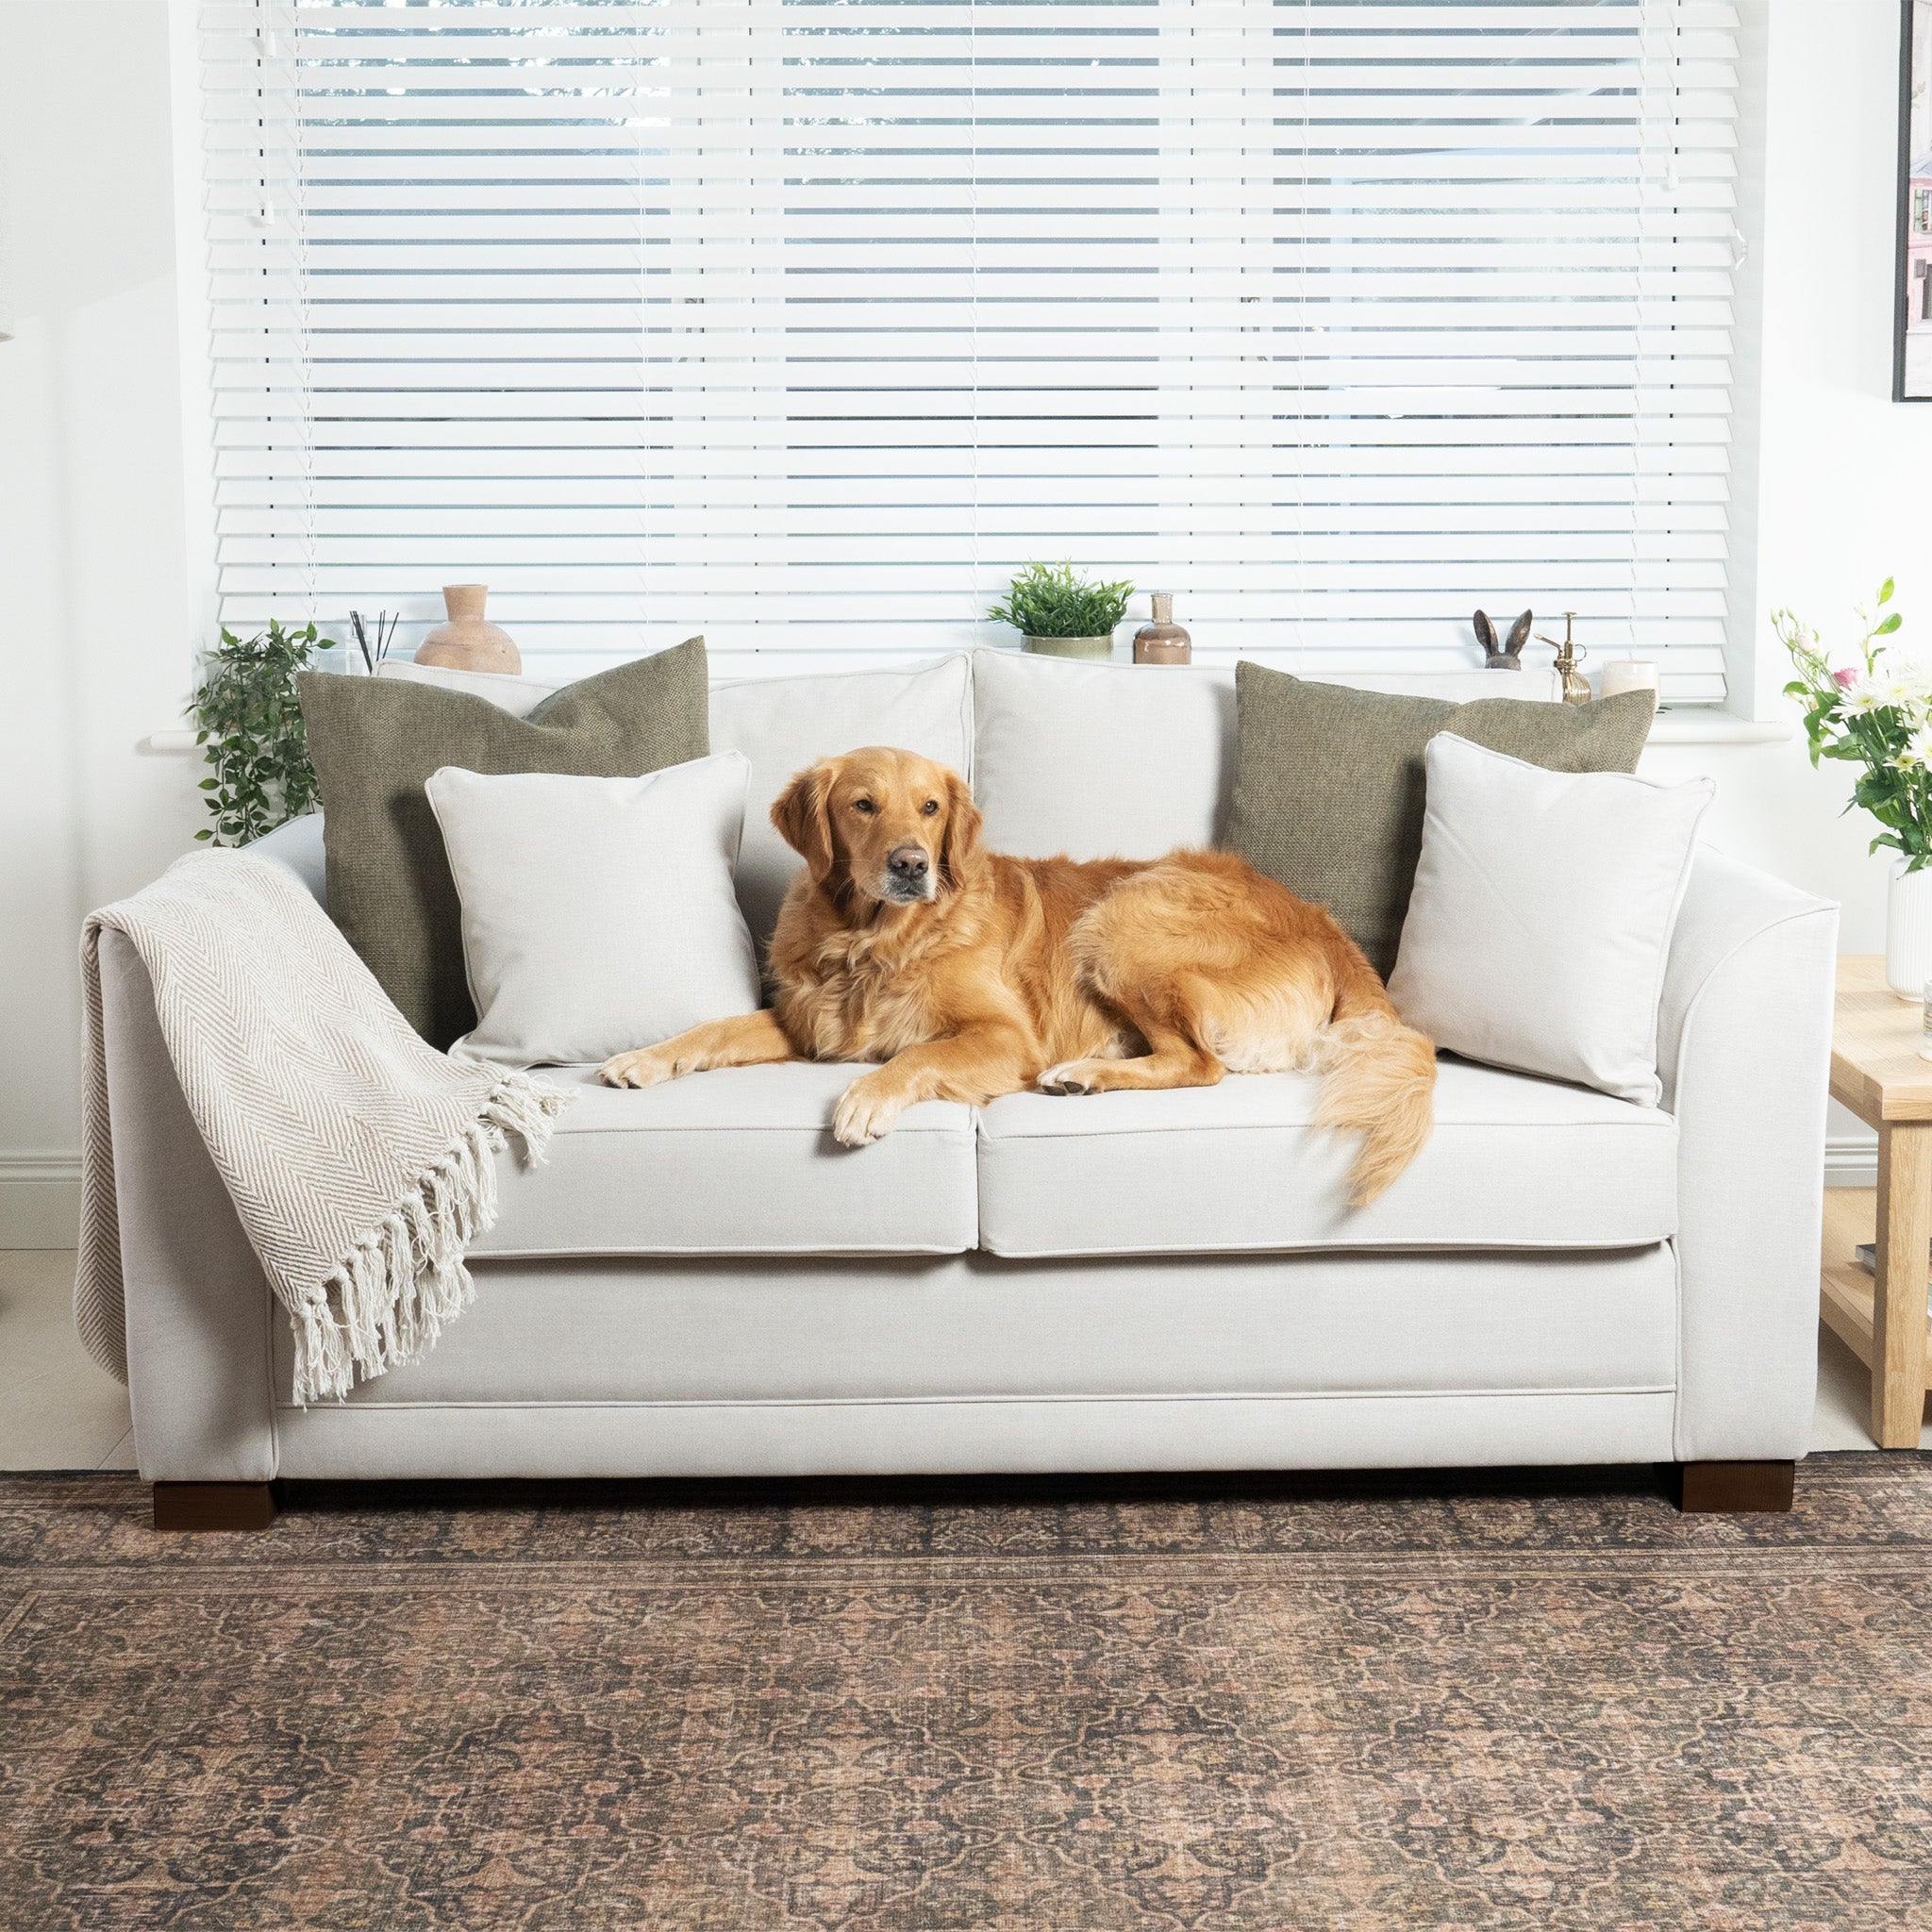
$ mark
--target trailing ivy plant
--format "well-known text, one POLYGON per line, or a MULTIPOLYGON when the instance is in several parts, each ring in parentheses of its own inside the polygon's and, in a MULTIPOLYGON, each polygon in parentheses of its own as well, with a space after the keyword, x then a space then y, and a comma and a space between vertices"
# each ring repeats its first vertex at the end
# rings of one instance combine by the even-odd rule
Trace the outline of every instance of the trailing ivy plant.
POLYGON ((990 620, 1009 624, 1024 635, 1048 638, 1087 638, 1110 634, 1122 621, 1134 586, 1125 582, 1101 583, 1076 575, 1071 562, 1056 566, 1032 563, 1012 579, 1008 598, 988 610, 990 620))
POLYGON ((194 702, 196 739, 213 774, 200 782, 215 824, 197 832, 196 839, 226 846, 244 843, 317 807, 317 791, 295 680, 319 641, 313 623, 298 630, 272 622, 265 631, 243 641, 224 627, 219 647, 206 656, 194 702))

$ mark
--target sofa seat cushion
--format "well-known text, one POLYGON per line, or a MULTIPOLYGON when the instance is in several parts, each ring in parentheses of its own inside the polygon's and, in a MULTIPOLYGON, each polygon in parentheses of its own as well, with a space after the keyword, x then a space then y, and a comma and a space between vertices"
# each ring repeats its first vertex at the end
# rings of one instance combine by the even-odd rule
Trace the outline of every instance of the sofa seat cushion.
POLYGON ((497 1157, 501 1211, 493 1228, 472 1245, 477 1257, 954 1254, 974 1248, 976 1238, 974 1141, 971 1109, 935 1101, 908 1108, 891 1136, 859 1151, 840 1147, 828 1125, 837 1097, 861 1069, 800 1063, 714 1071, 641 1091, 603 1087, 591 1066, 546 1069, 538 1076, 571 1091, 543 1167, 527 1169, 509 1152, 497 1157))
POLYGON ((1372 1248, 1595 1249, 1653 1244, 1675 1232, 1676 1124, 1671 1115, 1577 1087, 1445 1058, 1440 1067, 1434 1135, 1408 1171, 1370 1208, 1351 1211, 1344 1197, 1353 1142, 1310 1130, 1321 1082, 1307 1074, 1230 1075, 1216 1088, 1078 1097, 1018 1094, 998 1099, 981 1114, 978 1146, 980 1247, 1006 1257, 1372 1248))

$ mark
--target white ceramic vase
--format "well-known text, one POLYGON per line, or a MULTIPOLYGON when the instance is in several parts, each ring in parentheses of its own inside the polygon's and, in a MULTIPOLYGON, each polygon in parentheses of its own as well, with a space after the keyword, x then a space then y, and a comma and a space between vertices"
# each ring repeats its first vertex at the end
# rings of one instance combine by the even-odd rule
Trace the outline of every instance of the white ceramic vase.
POLYGON ((1900 999, 1920 1000, 1932 974, 1932 866, 1909 873, 1903 859, 1893 865, 1889 885, 1887 929, 1887 982, 1900 999))

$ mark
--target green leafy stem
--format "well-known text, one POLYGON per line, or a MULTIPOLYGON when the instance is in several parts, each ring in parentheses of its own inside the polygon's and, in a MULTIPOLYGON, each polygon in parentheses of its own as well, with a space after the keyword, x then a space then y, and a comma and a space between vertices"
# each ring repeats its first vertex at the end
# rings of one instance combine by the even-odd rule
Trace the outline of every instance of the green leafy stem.
POLYGON ((272 621, 265 631, 244 640, 223 628, 219 647, 206 656, 192 708, 198 742, 212 774, 199 782, 214 822, 195 834, 197 839, 226 846, 242 844, 316 808, 317 791, 295 678, 319 641, 313 623, 296 631, 272 621))

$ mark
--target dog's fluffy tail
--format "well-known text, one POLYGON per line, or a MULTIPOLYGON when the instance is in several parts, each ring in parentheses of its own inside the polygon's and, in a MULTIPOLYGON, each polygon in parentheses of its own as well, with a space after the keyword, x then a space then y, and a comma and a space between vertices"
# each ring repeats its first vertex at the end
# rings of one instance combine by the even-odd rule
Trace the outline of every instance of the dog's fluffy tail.
POLYGON ((1318 1041, 1318 1070, 1326 1076, 1314 1122, 1318 1127, 1360 1135, 1360 1145, 1351 1174, 1351 1206, 1368 1207, 1403 1173, 1431 1135, 1437 1066, 1433 1042, 1400 1021, 1378 977, 1354 944, 1343 941, 1334 960, 1338 991, 1333 1014, 1318 1041))

